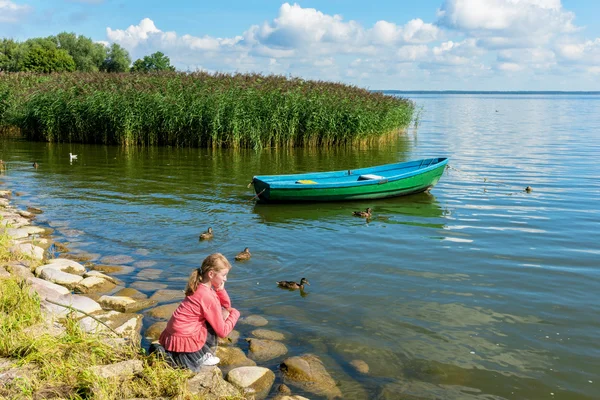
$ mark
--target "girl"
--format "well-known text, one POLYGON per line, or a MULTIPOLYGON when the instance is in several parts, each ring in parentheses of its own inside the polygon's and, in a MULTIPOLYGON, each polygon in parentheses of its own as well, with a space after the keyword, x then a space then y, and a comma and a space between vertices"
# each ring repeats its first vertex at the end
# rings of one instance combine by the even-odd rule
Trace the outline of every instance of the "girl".
POLYGON ((217 342, 215 334, 222 338, 227 336, 233 329, 240 315, 239 311, 231 307, 231 301, 224 287, 231 265, 221 253, 214 253, 205 258, 200 268, 193 270, 185 290, 186 297, 174 312, 158 341, 165 349, 169 359, 176 366, 187 368, 195 372, 199 370, 201 366, 216 365, 220 360, 214 354, 217 342))

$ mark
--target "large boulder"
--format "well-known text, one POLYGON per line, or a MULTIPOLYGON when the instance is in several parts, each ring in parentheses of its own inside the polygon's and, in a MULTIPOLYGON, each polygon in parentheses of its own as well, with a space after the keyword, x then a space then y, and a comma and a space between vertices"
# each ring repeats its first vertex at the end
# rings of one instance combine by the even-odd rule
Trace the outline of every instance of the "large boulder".
POLYGON ((239 321, 240 323, 258 327, 267 325, 269 321, 265 318, 261 316, 257 315, 248 315, 250 316, 240 318, 239 321))
POLYGON ((168 304, 156 307, 146 312, 151 317, 156 319, 169 320, 172 315, 179 305, 179 303, 171 303, 173 304, 168 304))
POLYGON ((81 276, 63 272, 57 269, 49 268, 44 268, 38 276, 43 279, 66 287, 72 290, 76 288, 79 282, 83 280, 81 276))
POLYGON ((166 327, 167 323, 166 321, 160 321, 153 324, 149 327, 146 330, 144 334, 145 337, 151 340, 158 340, 160 336, 166 327))
POLYGON ((28 277, 27 281, 30 285, 32 291, 33 291, 39 295, 41 299, 48 299, 56 301, 62 296, 71 293, 68 289, 60 285, 38 278, 32 277, 28 277))
POLYGON ((195 395, 206 400, 219 400, 225 398, 243 398, 241 391, 230 383, 224 380, 220 369, 215 366, 210 367, 204 367, 193 377, 187 381, 187 389, 191 395, 195 395))
POLYGON ((49 268, 61 271, 78 275, 83 275, 86 270, 84 266, 77 262, 73 260, 62 258, 59 258, 48 260, 48 263, 36 268, 35 273, 38 277, 44 269, 49 268))
POLYGON ((75 287, 75 291, 82 293, 105 293, 110 291, 117 286, 112 282, 103 278, 94 276, 88 276, 83 279, 77 283, 75 287))
POLYGON ((59 297, 56 300, 52 299, 48 299, 48 301, 43 300, 41 303, 43 309, 54 317, 59 319, 64 318, 71 313, 75 313, 76 317, 80 318, 85 315, 76 311, 82 311, 88 314, 92 314, 103 309, 96 301, 84 296, 67 294, 59 297))
POLYGON ((259 339, 276 340, 280 341, 285 339, 285 337, 282 333, 270 330, 264 329, 256 329, 250 332, 255 337, 259 339))
POLYGON ((234 347, 227 347, 219 346, 217 349, 216 354, 220 359, 219 366, 224 374, 235 368, 243 366, 256 366, 256 362, 248 358, 245 354, 240 348, 234 347))
POLYGON ((105 295, 100 297, 98 301, 104 309, 110 309, 122 312, 129 313, 138 311, 147 308, 152 307, 157 302, 146 299, 142 299, 138 300, 127 297, 121 296, 111 296, 105 295))
POLYGON ((249 358, 258 362, 263 362, 271 360, 279 357, 283 355, 287 354, 288 350, 286 346, 282 343, 277 341, 261 339, 251 338, 245 339, 250 343, 248 352, 249 358))
POLYGON ((266 398, 270 391, 275 379, 275 374, 267 368, 255 366, 249 366, 245 367, 239 367, 231 370, 227 375, 227 380, 245 393, 254 395, 257 400, 266 398))
POLYGON ((285 383, 293 385, 319 396, 324 396, 330 399, 342 397, 341 390, 337 387, 335 382, 325 368, 321 360, 316 356, 312 354, 303 354, 305 355, 291 357, 284 360, 279 367, 285 383))

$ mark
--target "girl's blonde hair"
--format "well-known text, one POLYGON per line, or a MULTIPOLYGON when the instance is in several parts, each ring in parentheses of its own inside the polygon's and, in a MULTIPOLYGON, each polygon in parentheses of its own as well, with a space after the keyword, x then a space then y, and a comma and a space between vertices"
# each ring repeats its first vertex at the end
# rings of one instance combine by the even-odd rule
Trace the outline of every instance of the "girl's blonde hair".
POLYGON ((185 295, 188 296, 192 295, 196 290, 198 286, 207 275, 211 271, 219 272, 225 269, 230 270, 232 266, 226 258, 220 253, 213 253, 204 259, 201 266, 192 272, 188 280, 185 291, 185 295))

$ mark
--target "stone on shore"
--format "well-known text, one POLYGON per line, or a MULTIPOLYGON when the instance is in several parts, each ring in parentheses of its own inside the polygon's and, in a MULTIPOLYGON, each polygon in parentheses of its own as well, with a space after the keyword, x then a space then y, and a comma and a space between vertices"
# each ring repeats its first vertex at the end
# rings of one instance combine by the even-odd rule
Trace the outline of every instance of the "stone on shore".
POLYGON ((81 276, 68 273, 61 271, 57 269, 49 268, 43 268, 38 276, 43 279, 66 287, 67 288, 72 290, 76 288, 79 282, 80 282, 84 279, 81 276))
POLYGON ((112 282, 103 278, 94 276, 88 276, 77 283, 75 290, 81 293, 87 294, 88 293, 96 293, 100 292, 105 293, 116 287, 116 285, 112 282))
POLYGON ((6 270, 4 266, 0 266, 0 278, 2 279, 6 279, 11 277, 12 275, 6 270))
POLYGON ((225 398, 242 398, 242 392, 230 383, 224 380, 221 370, 218 367, 215 366, 211 367, 204 367, 193 377, 186 382, 187 389, 192 395, 196 395, 205 400, 219 400, 225 398))
POLYGON ((129 286, 142 291, 153 291, 161 289, 165 289, 169 286, 168 285, 155 282, 143 281, 136 281, 129 286))
POLYGON ((96 277, 104 279, 116 285, 122 284, 122 282, 115 278, 98 271, 88 271, 83 274, 84 279, 85 278, 92 277, 96 277))
POLYGON ((340 390, 331 376, 325 368, 321 360, 316 356, 312 354, 303 354, 305 355, 291 357, 286 359, 281 363, 279 368, 282 374, 285 383, 299 387, 304 390, 315 394, 319 396, 324 396, 330 399, 343 397, 340 390))
POLYGON ((216 354, 220 359, 219 368, 225 373, 232 369, 243 366, 256 366, 256 362, 248 358, 240 348, 234 347, 223 347, 219 346, 217 349, 216 354))
POLYGON ((42 300, 48 299, 50 300, 57 301, 61 296, 65 295, 70 294, 69 290, 63 286, 35 277, 28 277, 27 280, 31 287, 31 291, 32 291, 38 294, 42 300))
POLYGON ((286 346, 282 343, 277 341, 260 339, 253 338, 249 338, 245 339, 250 343, 248 354, 249 358, 258 362, 263 362, 271 360, 279 357, 283 355, 287 354, 288 350, 286 346))
POLYGON ((128 297, 120 296, 109 296, 105 295, 100 297, 98 301, 103 308, 108 309, 116 310, 122 312, 128 313, 137 311, 154 306, 156 302, 151 300, 145 299, 133 299, 128 297))
POLYGON ((115 265, 95 265, 91 267, 94 270, 115 275, 117 275, 128 274, 134 270, 134 268, 132 267, 123 266, 115 265))
POLYGON ((76 311, 82 311, 89 314, 102 310, 102 307, 95 301, 87 297, 79 295, 66 294, 61 296, 56 299, 47 299, 49 300, 61 304, 59 305, 43 300, 41 303, 43 309, 52 316, 59 319, 64 318, 70 313, 74 313, 78 319, 85 315, 76 311), (62 305, 73 307, 71 308, 60 306, 62 305))
POLYGON ((28 257, 38 260, 42 260, 44 257, 44 249, 38 246, 36 246, 30 243, 19 243, 11 247, 10 251, 14 254, 22 254, 28 257))
POLYGON ((73 260, 62 258, 48 260, 46 264, 42 265, 36 269, 36 275, 40 275, 41 271, 46 268, 50 268, 73 274, 80 275, 86 272, 85 267, 79 263, 73 260))
POLYGON ((27 279, 34 276, 29 267, 25 265, 18 261, 12 261, 5 265, 7 271, 13 275, 18 277, 22 279, 27 279))
POLYGON ((108 365, 94 366, 89 368, 89 371, 98 376, 102 378, 109 379, 114 379, 118 380, 125 379, 131 376, 143 371, 143 363, 139 360, 128 360, 108 365))
POLYGON ((248 366, 246 367, 239 367, 232 370, 227 374, 227 380, 234 385, 248 394, 253 394, 257 400, 266 398, 270 391, 275 379, 275 374, 267 368, 255 366, 248 366))

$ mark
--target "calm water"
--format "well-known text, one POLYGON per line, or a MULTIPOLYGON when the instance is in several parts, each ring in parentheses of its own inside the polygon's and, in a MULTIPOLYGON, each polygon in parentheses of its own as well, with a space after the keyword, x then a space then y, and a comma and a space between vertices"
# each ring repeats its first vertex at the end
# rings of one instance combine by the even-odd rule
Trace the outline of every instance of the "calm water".
MULTIPOLYGON (((243 314, 261 314, 270 320, 269 328, 287 333, 290 356, 312 351, 320 356, 348 399, 396 399, 403 393, 425 399, 541 399, 591 399, 600 397, 600 163, 600 96, 556 95, 409 95, 423 109, 418 130, 411 130, 396 141, 375 148, 267 150, 261 152, 195 149, 125 149, 116 147, 1 141, 0 157, 10 164, 1 181, 22 195, 13 199, 18 206, 34 205, 45 210, 38 221, 55 228, 55 236, 75 250, 105 255, 133 255, 132 272, 119 276, 128 284, 143 279, 144 261, 156 261, 157 281, 181 290, 189 273, 209 253, 219 251, 231 258, 248 245, 254 257, 247 263, 235 263, 227 285, 233 301, 243 314), (254 175, 352 168, 436 156, 449 156, 451 166, 431 193, 383 201, 301 205, 254 205, 248 183, 254 175), (276 288, 275 280, 298 280, 303 276, 310 281, 306 296, 276 288), (371 206, 376 217, 368 224, 350 213, 371 206), (370 365, 369 375, 357 374, 348 362, 362 359, 370 365), (197 236, 212 225, 216 239, 200 243, 197 236), (68 152, 79 154, 79 159, 70 164, 68 152), (41 165, 37 171, 30 166, 34 159, 41 165), (530 184, 533 193, 522 192, 530 184)), ((244 336, 253 328, 239 324, 237 328, 244 336)), ((276 370, 281 358, 266 365, 276 370)), ((145 327, 155 322, 146 316, 145 327)))

